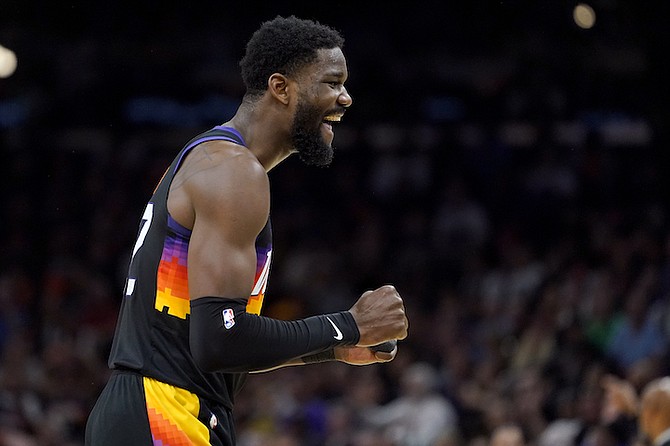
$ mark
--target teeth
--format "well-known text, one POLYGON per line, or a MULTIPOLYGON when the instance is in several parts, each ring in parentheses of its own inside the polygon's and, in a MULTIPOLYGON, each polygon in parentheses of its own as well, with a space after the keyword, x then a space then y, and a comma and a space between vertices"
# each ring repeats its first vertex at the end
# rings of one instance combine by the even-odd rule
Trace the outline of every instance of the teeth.
POLYGON ((340 122, 342 117, 339 115, 329 115, 324 118, 324 120, 329 121, 340 122))

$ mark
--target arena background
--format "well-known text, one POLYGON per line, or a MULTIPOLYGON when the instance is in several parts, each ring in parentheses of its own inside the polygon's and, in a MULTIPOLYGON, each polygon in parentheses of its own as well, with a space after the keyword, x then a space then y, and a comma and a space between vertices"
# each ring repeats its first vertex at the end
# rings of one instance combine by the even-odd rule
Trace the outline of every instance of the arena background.
POLYGON ((332 364, 295 368, 252 377, 236 405, 241 445, 484 445, 498 426, 511 423, 523 428, 528 445, 629 444, 603 420, 601 378, 611 372, 638 386, 668 372, 670 264, 667 104, 668 2, 592 0, 595 22, 589 29, 589 8, 573 18, 577 2, 561 0, 514 1, 314 2, 52 2, 5 0, 0 4, 0 44, 17 55, 17 71, 0 81, 0 445, 81 445, 86 415, 107 377, 106 360, 128 259, 143 204, 174 154, 191 136, 231 117, 243 92, 237 64, 249 36, 263 20, 290 14, 321 20, 344 32, 354 105, 336 131, 337 158, 329 169, 309 168, 292 158, 271 173, 276 255, 268 290, 267 314, 288 318, 349 307, 362 290, 393 282, 407 301, 411 333, 392 364, 361 368, 332 364))

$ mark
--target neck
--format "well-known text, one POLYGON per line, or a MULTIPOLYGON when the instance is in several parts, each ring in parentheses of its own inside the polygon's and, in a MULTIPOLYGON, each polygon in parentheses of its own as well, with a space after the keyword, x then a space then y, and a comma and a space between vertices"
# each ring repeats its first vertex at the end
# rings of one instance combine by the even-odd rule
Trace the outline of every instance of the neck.
POLYGON ((290 127, 281 117, 285 115, 285 110, 274 110, 271 105, 263 104, 264 98, 253 100, 245 98, 233 118, 223 124, 234 128, 243 136, 248 148, 256 157, 266 170, 269 171, 293 153, 289 135, 290 127))

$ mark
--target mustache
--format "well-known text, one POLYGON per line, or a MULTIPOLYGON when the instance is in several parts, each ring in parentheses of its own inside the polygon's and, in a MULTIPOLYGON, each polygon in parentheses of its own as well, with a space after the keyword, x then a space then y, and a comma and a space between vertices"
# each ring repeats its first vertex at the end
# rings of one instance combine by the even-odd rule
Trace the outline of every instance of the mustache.
POLYGON ((332 109, 327 112, 326 112, 324 116, 335 115, 343 115, 346 113, 347 109, 344 107, 337 107, 333 109, 332 109))

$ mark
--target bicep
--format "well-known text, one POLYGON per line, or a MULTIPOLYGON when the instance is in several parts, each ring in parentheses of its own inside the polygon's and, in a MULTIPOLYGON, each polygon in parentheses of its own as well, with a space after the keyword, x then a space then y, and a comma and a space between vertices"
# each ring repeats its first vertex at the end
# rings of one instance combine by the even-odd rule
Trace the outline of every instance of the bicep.
POLYGON ((232 167, 227 170, 229 177, 223 180, 215 179, 210 183, 195 188, 192 201, 195 214, 195 218, 189 246, 188 263, 188 278, 190 299, 194 299, 205 296, 213 296, 233 298, 248 298, 252 290, 256 269, 256 259, 255 240, 267 220, 269 212, 269 187, 264 173, 257 172, 250 177, 232 167))

